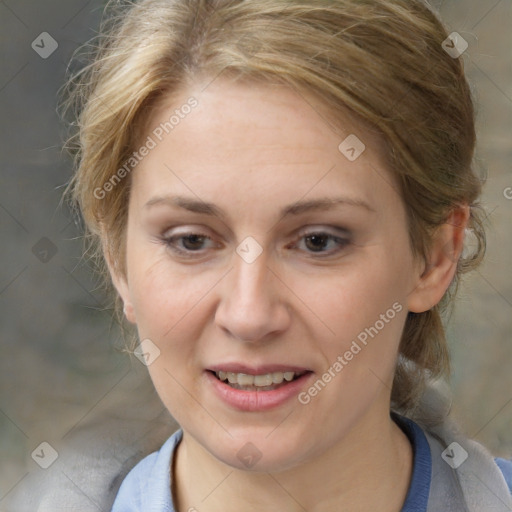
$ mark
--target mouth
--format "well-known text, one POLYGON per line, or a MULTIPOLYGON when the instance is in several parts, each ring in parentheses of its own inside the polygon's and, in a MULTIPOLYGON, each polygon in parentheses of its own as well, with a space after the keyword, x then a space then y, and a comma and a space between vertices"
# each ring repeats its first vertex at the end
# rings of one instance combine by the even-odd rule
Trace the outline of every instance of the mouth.
POLYGON ((312 373, 307 370, 293 371, 276 371, 257 374, 241 373, 222 370, 207 370, 217 379, 232 388, 238 390, 253 392, 272 391, 284 387, 290 383, 300 378, 307 373, 312 373))
POLYGON ((273 364, 255 367, 239 363, 226 363, 206 369, 205 373, 207 389, 211 390, 214 396, 231 408, 239 411, 259 413, 277 408, 293 401, 314 375, 314 372, 303 367, 273 364))

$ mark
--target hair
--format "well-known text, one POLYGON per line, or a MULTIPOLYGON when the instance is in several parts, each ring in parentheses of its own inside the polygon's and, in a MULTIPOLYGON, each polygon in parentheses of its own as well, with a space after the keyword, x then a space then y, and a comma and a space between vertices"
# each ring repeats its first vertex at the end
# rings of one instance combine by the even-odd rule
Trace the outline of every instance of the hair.
MULTIPOLYGON (((168 0, 143 0, 139 2, 110 1, 97 43, 88 46, 87 64, 68 81, 65 111, 73 114, 75 134, 68 141, 75 154, 76 171, 68 187, 72 203, 83 216, 90 251, 103 263, 107 257, 116 271, 125 276, 125 236, 131 172, 122 173, 123 179, 111 181, 130 158, 140 142, 152 113, 160 102, 200 79, 213 79, 222 73, 244 81, 286 85, 301 93, 315 97, 338 124, 347 111, 382 136, 391 173, 395 176, 406 211, 412 252, 426 261, 435 228, 446 222, 452 210, 462 205, 470 205, 469 228, 477 243, 472 255, 458 259, 456 276, 441 302, 424 313, 408 313, 401 340, 391 399, 392 408, 405 414, 415 409, 428 381, 449 374, 449 355, 443 324, 444 315, 452 304, 461 274, 478 266, 486 249, 482 210, 477 202, 483 183, 473 169, 475 134, 473 105, 461 58, 452 58, 441 46, 449 35, 429 5, 421 0, 168 0)), ((108 285, 110 281, 105 265, 100 266, 108 285)))

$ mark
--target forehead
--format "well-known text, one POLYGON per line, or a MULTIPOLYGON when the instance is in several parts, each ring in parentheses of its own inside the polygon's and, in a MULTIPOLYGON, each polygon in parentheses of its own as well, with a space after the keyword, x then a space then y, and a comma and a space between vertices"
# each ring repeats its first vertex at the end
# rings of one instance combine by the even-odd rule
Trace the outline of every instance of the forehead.
POLYGON ((285 86, 240 83, 218 79, 204 89, 199 85, 190 87, 161 104, 150 119, 146 136, 154 140, 155 146, 136 168, 133 177, 133 194, 135 202, 146 201, 157 195, 184 193, 208 201, 213 200, 229 207, 246 209, 257 202, 278 208, 301 198, 323 197, 335 191, 346 197, 371 203, 387 200, 396 201, 396 187, 392 186, 392 178, 386 168, 382 140, 377 136, 347 116, 335 130, 318 104, 285 86), (346 157, 351 145, 358 152, 365 149, 355 161, 346 157), (191 108, 185 106, 191 103, 191 97, 195 106, 191 108))

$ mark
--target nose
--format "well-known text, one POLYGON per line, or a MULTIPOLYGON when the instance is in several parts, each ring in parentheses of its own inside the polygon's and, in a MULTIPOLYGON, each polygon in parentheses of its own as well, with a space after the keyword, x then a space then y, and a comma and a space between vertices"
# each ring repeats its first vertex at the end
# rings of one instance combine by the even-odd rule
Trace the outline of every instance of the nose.
POLYGON ((283 332, 288 328, 290 321, 290 314, 286 299, 286 292, 290 293, 275 271, 269 268, 265 252, 250 264, 235 254, 234 259, 234 267, 223 281, 220 300, 215 315, 215 323, 230 336, 243 342, 259 342, 271 339, 283 332))

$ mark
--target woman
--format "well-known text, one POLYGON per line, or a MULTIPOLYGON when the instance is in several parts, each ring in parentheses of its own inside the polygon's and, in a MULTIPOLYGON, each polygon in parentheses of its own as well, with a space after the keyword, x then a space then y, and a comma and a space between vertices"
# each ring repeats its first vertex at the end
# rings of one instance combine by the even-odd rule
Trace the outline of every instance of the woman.
POLYGON ((104 259, 127 320, 137 328, 140 344, 134 353, 145 362, 162 402, 181 426, 158 451, 138 462, 112 496, 114 512, 138 511, 299 510, 459 511, 510 510, 511 463, 494 459, 483 447, 458 435, 447 423, 442 401, 430 389, 430 383, 449 372, 449 357, 440 314, 452 303, 460 276, 480 263, 485 244, 478 202, 481 184, 471 167, 475 138, 472 101, 461 63, 461 41, 448 33, 424 2, 407 0, 301 0, 294 2, 279 0, 141 0, 114 15, 93 62, 77 79, 73 97, 79 100, 79 167, 70 187, 99 253, 104 259), (476 250, 462 258, 464 239, 469 232, 478 242, 476 250))

